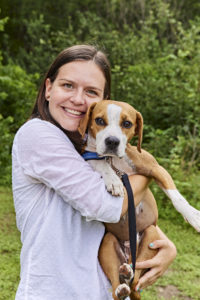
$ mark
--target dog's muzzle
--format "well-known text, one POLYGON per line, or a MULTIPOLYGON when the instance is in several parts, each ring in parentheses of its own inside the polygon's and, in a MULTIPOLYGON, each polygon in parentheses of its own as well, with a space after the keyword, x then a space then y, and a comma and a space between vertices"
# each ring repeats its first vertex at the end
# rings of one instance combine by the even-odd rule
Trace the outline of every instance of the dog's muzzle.
POLYGON ((113 136, 110 136, 106 138, 105 141, 106 150, 108 151, 115 152, 117 149, 120 143, 120 141, 117 137, 113 136))

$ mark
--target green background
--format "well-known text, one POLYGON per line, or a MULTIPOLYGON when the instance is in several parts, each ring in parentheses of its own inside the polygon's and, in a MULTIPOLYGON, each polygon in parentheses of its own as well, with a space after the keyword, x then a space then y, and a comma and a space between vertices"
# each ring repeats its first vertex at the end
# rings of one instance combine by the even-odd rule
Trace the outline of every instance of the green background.
MULTIPOLYGON (((17 130, 29 117, 42 77, 55 57, 63 48, 76 44, 85 43, 97 45, 108 54, 112 70, 112 99, 128 102, 141 112, 144 118, 144 132, 143 147, 153 154, 162 165, 169 170, 178 188, 191 204, 200 210, 199 192, 200 188, 200 60, 200 0, 106 0, 67 0, 48 1, 44 0, 1 0, 0 25, 0 166, 1 173, 0 180, 0 196, 0 299, 13 299, 19 278, 19 267, 20 239, 15 223, 15 217, 11 192, 11 150, 13 138, 17 130)), ((158 187, 153 183, 152 188, 158 203, 161 227, 177 246, 178 256, 169 271, 152 287, 143 292, 143 299, 163 299, 195 299, 199 299, 200 270, 199 234, 187 225, 158 187)))

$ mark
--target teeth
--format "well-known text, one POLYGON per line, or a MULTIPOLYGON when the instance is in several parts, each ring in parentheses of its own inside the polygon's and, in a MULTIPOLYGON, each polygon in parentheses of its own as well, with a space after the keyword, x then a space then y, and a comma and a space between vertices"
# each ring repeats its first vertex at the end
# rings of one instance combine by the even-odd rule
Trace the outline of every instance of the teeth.
POLYGON ((70 113, 77 115, 81 115, 82 113, 78 111, 73 110, 66 108, 64 108, 64 110, 70 113))

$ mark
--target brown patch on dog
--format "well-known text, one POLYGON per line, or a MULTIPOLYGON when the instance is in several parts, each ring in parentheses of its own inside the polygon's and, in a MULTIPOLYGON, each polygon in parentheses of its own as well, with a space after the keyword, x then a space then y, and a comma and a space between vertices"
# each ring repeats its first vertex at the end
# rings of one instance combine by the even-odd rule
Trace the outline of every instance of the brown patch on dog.
POLYGON ((107 107, 110 101, 108 100, 104 100, 102 101, 97 103, 92 112, 91 120, 90 125, 90 132, 95 139, 97 134, 97 133, 104 129, 108 124, 107 107), (95 120, 98 118, 102 118, 104 121, 106 126, 98 125, 95 120), (103 102, 103 107, 102 105, 103 102))
POLYGON ((89 125, 90 119, 90 117, 94 108, 96 104, 96 102, 95 102, 91 104, 86 113, 83 119, 81 119, 78 129, 78 131, 80 134, 83 139, 84 137, 86 132, 89 125))

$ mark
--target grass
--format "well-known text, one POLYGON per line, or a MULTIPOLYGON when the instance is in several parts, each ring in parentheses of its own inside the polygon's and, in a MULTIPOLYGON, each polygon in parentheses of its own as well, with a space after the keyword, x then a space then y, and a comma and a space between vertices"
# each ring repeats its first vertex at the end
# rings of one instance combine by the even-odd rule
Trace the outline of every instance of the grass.
POLYGON ((146 290, 148 291, 144 297, 145 300, 160 299, 183 299, 190 300, 199 299, 200 291, 200 273, 199 269, 200 263, 200 247, 199 249, 200 238, 199 234, 190 226, 183 221, 183 225, 177 224, 176 219, 166 220, 161 220, 158 221, 160 227, 166 234, 175 244, 177 248, 177 257, 164 276, 163 276, 151 287, 146 290), (174 295, 170 297, 170 291, 174 291, 174 295), (168 295, 169 298, 162 297, 162 293, 164 295, 168 295), (163 291, 160 294, 159 291, 163 291))
MULTIPOLYGON (((200 236, 188 224, 177 222, 178 214, 176 219, 173 214, 172 218, 167 220, 161 219, 159 221, 159 226, 175 244, 178 252, 177 257, 164 276, 163 276, 152 286, 146 289, 142 293, 142 300, 180 299, 191 300, 199 299, 200 291, 200 273, 199 269, 200 265, 200 236)), ((11 190, 10 188, 0 187, 0 300, 10 300, 14 299, 19 279, 19 274, 20 270, 19 265, 20 247, 21 249, 20 235, 16 227, 14 210, 11 190)))
POLYGON ((10 300, 14 299, 17 287, 19 280, 19 274, 20 270, 19 265, 19 258, 21 245, 20 240, 20 235, 16 227, 15 219, 15 215, 12 198, 11 189, 5 188, 0 187, 0 300, 10 300))

